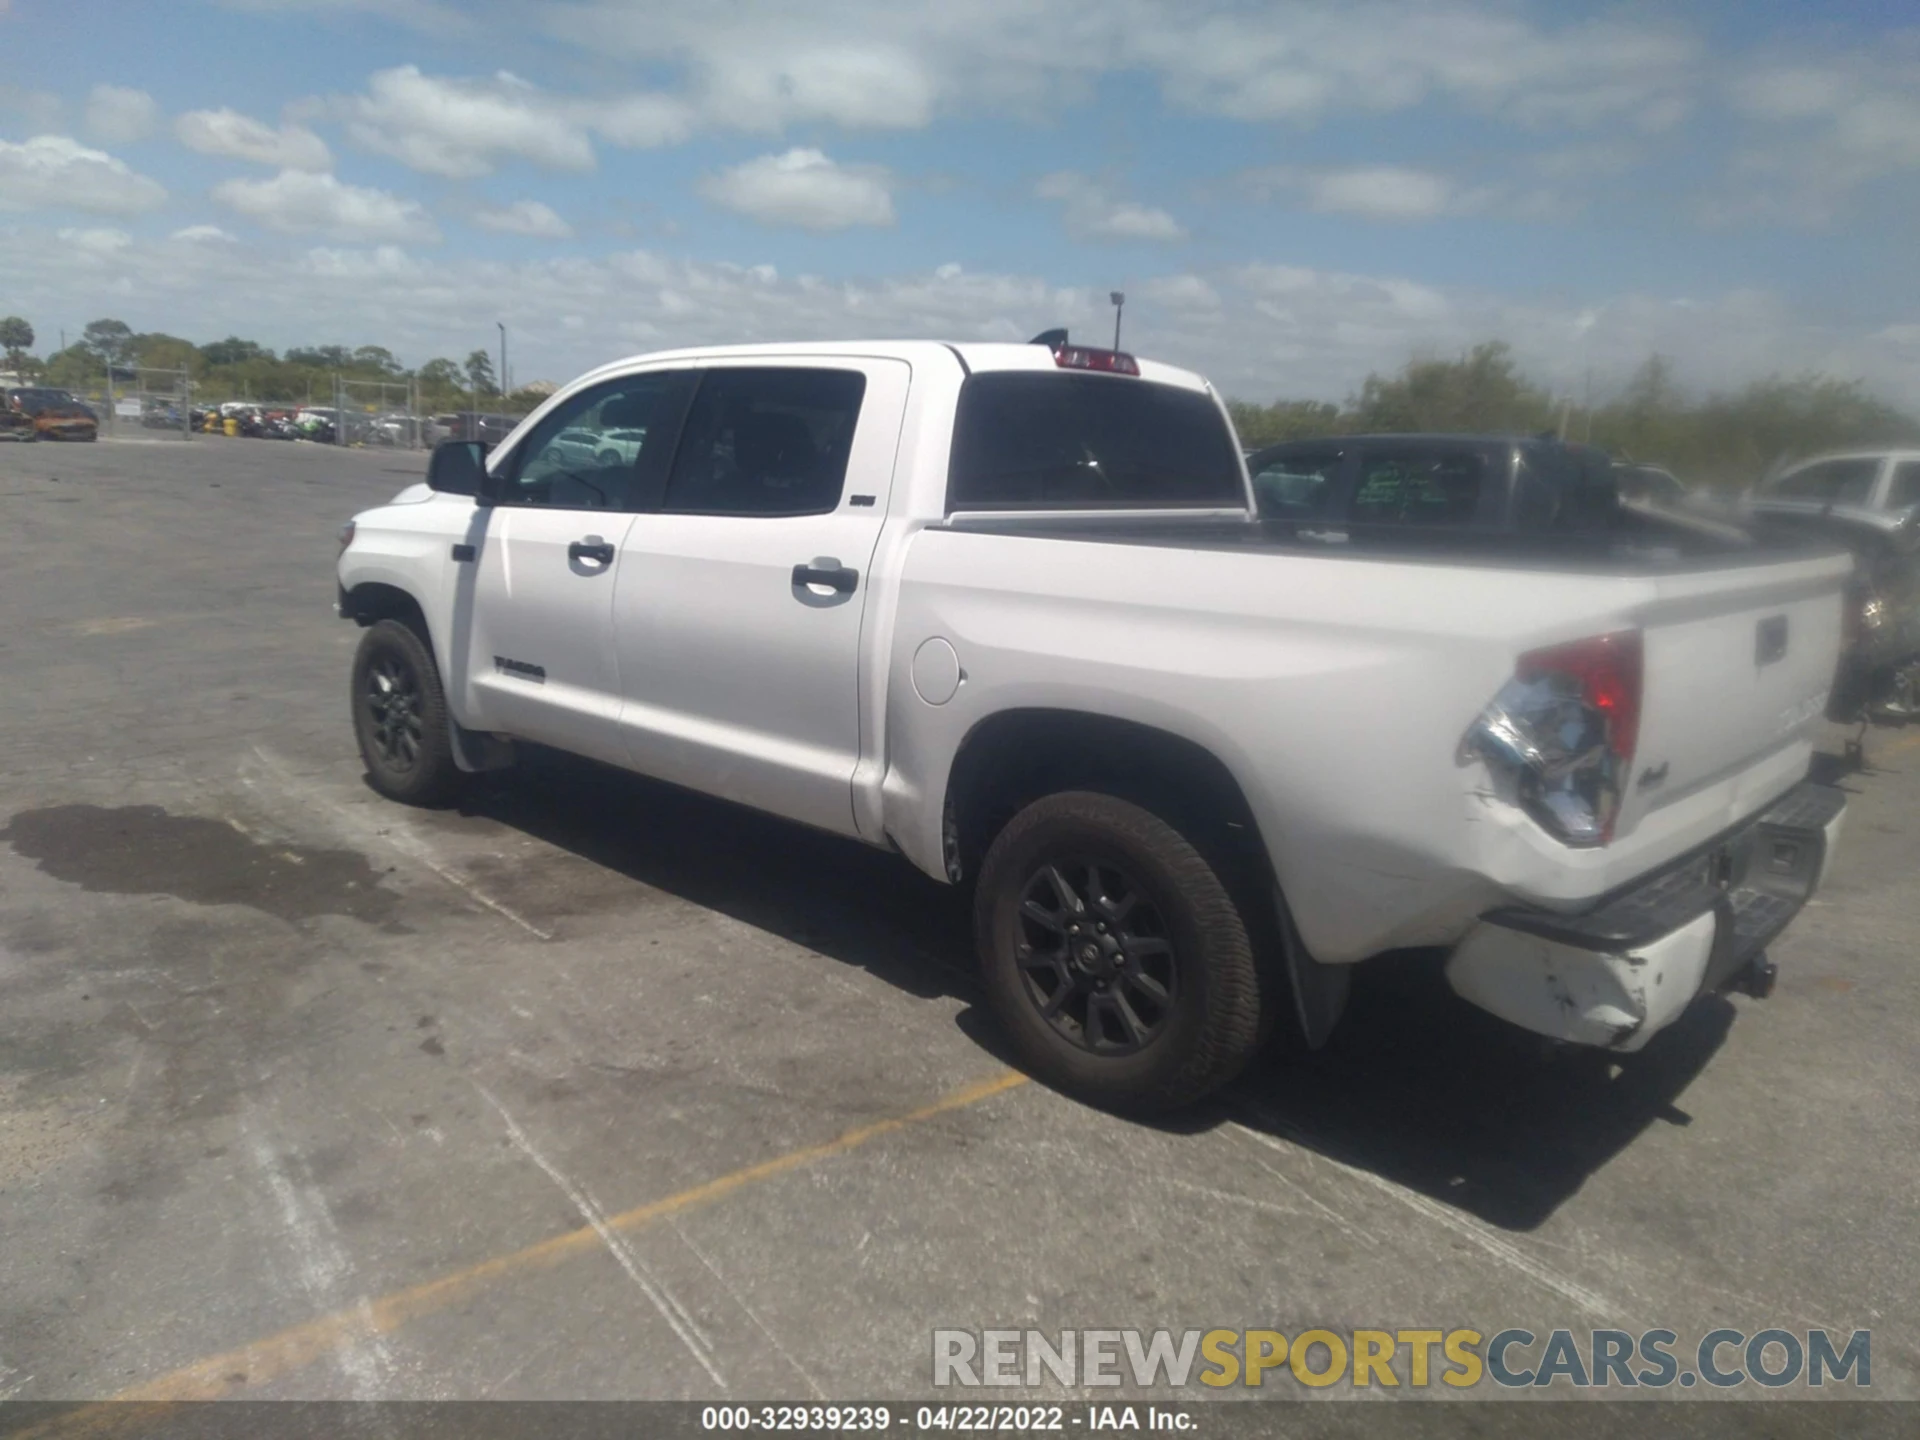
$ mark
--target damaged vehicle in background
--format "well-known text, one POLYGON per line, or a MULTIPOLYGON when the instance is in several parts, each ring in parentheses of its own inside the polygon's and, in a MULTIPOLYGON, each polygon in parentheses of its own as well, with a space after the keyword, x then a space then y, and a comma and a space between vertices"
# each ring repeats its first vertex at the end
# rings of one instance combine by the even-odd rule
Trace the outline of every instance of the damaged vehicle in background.
MULTIPOLYGON (((1844 645, 1828 715, 1839 723, 1907 723, 1920 719, 1920 449, 1890 449, 1823 455, 1800 461, 1767 479, 1747 497, 1744 508, 1750 524, 1762 535, 1811 534, 1845 546, 1856 556, 1856 569, 1845 596, 1844 645)), ((1861 758, 1857 739, 1849 754, 1861 758)))
POLYGON ((98 418, 91 408, 66 390, 47 387, 17 387, 6 394, 8 406, 29 417, 39 439, 66 441, 95 441, 98 435, 98 418))

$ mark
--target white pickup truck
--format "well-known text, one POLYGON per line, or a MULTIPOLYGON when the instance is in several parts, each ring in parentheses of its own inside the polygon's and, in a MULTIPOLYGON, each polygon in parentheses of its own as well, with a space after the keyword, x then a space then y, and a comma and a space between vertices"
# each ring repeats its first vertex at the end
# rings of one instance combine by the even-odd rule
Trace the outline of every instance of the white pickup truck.
MULTIPOLYGON (((1737 550, 1621 512, 1597 523, 1520 449, 1368 463, 1364 503, 1393 523, 1263 521, 1221 397, 1199 375, 1053 337, 1051 343, 774 345, 651 354, 600 368, 561 390, 493 450, 454 442, 435 451, 428 479, 346 526, 338 566, 340 613, 367 628, 352 669, 352 717, 371 782, 395 800, 435 802, 466 772, 510 763, 515 740, 559 748, 895 851, 932 877, 971 885, 983 982, 1022 1062, 1048 1081, 1103 1106, 1160 1110, 1189 1102, 1233 1076, 1278 1022, 1317 1045, 1342 1012, 1352 965, 1394 948, 1443 946, 1453 989, 1508 1021, 1561 1041, 1633 1051, 1704 992, 1766 988, 1765 948, 1817 886, 1842 820, 1841 792, 1807 782, 1811 741, 1835 668, 1848 558, 1822 550, 1737 550), (645 434, 636 448, 551 444, 579 432, 645 434), (1439 537, 1430 516, 1474 521, 1439 537)), ((1315 472, 1336 491, 1362 483, 1334 453, 1315 472)))

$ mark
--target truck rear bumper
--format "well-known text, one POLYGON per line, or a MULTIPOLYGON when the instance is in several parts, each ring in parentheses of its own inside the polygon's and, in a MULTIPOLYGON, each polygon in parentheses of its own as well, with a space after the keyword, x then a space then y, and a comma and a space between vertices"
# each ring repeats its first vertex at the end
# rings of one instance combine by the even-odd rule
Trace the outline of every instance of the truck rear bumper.
POLYGON ((1763 813, 1576 916, 1515 908, 1488 912, 1453 951, 1444 970, 1450 985, 1461 997, 1513 1023, 1555 1039, 1623 1051, 1637 1050, 1702 994, 1720 992, 1741 981, 1818 887, 1844 821, 1845 795, 1834 787, 1804 782, 1763 813))

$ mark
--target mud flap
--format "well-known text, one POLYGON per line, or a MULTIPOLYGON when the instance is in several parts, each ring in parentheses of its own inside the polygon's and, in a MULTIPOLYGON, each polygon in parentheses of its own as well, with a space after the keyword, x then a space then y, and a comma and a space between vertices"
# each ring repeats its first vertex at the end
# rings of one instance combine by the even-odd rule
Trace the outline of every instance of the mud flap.
POLYGON ((1323 1047, 1346 1008, 1350 992, 1351 966, 1321 964, 1308 953, 1281 892, 1274 890, 1274 903, 1281 934, 1283 955, 1302 1037, 1310 1050, 1323 1047))
POLYGON ((514 764, 515 754, 512 742, 487 733, 471 731, 460 725, 449 716, 448 722, 453 758, 458 769, 467 773, 478 773, 509 768, 514 764))

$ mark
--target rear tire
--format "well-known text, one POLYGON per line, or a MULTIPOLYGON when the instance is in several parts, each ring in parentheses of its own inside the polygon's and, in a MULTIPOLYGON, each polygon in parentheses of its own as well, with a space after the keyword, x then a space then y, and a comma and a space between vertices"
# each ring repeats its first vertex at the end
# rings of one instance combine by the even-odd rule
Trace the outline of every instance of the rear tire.
POLYGON ((1147 809, 1105 794, 1076 791, 1047 796, 1019 812, 991 845, 980 871, 975 903, 976 940, 988 995, 1022 1066, 1056 1088, 1102 1108, 1138 1113, 1164 1112, 1188 1105, 1231 1079, 1258 1050, 1261 988, 1248 931, 1220 875, 1181 833, 1147 809))
POLYGON ((370 782, 381 794, 404 803, 426 806, 445 802, 456 789, 460 774, 453 757, 448 710, 437 667, 428 646, 414 630, 400 621, 384 618, 364 633, 353 662, 351 701, 355 734, 370 782))

